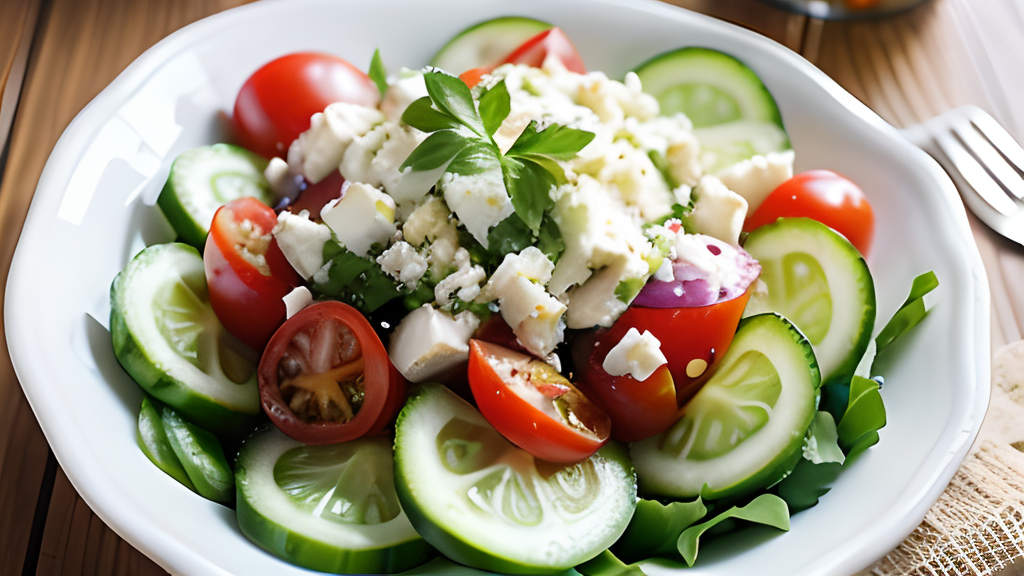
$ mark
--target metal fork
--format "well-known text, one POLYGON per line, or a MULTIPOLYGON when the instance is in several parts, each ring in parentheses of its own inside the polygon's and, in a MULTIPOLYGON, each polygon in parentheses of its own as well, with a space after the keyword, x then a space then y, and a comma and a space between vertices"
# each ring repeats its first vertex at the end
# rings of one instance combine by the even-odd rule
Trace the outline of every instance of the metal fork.
POLYGON ((936 158, 954 181, 967 207, 987 225, 1000 234, 1024 246, 1024 149, 998 122, 982 109, 971 104, 950 110, 923 123, 901 130, 904 137, 936 158))

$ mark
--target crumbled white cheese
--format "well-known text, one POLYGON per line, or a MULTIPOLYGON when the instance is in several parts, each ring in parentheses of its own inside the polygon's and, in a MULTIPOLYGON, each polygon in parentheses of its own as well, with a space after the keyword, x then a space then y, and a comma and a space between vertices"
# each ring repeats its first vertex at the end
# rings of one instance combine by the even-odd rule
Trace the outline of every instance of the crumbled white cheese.
POLYGON ((381 186, 399 205, 413 205, 421 200, 437 182, 447 165, 428 171, 414 171, 410 168, 401 169, 402 165, 416 147, 426 138, 426 134, 409 127, 389 122, 385 122, 361 137, 354 139, 341 160, 340 171, 347 181, 368 183, 373 186, 381 186))
POLYGON ((394 200, 388 195, 367 184, 355 183, 347 187, 341 199, 329 202, 321 211, 321 218, 343 245, 356 255, 365 257, 372 245, 376 243, 386 244, 396 230, 394 219, 395 205, 394 200))
POLYGON ((623 337, 608 353, 602 364, 603 369, 609 374, 615 376, 622 376, 628 374, 638 381, 643 381, 650 377, 659 367, 668 362, 660 348, 661 342, 647 330, 641 334, 635 327, 631 327, 623 337))
POLYGON ((571 329, 585 329, 597 326, 610 327, 627 308, 628 304, 617 297, 615 292, 623 275, 625 264, 621 262, 596 272, 583 284, 574 288, 568 292, 568 299, 566 319, 567 327, 571 329))
POLYGON ((384 272, 411 288, 415 288, 418 282, 427 270, 427 259, 416 250, 412 245, 404 241, 398 241, 382 253, 376 260, 384 272))
POLYGON ((395 329, 389 340, 389 357, 397 369, 411 382, 421 382, 442 377, 447 373, 467 361, 469 351, 468 342, 479 325, 479 318, 468 312, 463 312, 453 317, 446 312, 434 309, 431 305, 425 304, 404 317, 395 329))
POLYGON ((488 281, 481 294, 482 301, 497 300, 503 318, 526 349, 540 357, 548 355, 564 337, 564 324, 562 317, 566 306, 543 287, 550 280, 554 265, 537 247, 529 246, 518 254, 507 254, 488 281))
POLYGON ((734 246, 739 246, 739 237, 747 211, 747 201, 741 196, 730 190, 715 176, 703 176, 695 192, 697 198, 693 209, 688 218, 688 222, 696 232, 708 235, 734 246))
POLYGON ((299 135, 289 148, 288 161, 292 172, 303 175, 311 182, 316 183, 338 168, 347 148, 355 138, 363 135, 385 120, 384 114, 377 109, 344 102, 331 103, 323 112, 318 112, 311 117, 309 129, 299 135))
POLYGON ((286 307, 286 319, 291 317, 314 301, 311 292, 304 286, 299 286, 294 288, 288 293, 282 299, 286 307))
POLYGON ((757 155, 747 160, 742 161, 724 170, 717 175, 724 185, 744 198, 748 204, 748 212, 753 213, 770 193, 793 176, 793 166, 795 153, 791 150, 763 155, 757 155))
POLYGON ((298 195, 299 191, 298 181, 295 174, 293 174, 287 162, 280 158, 274 157, 268 163, 264 171, 264 176, 274 193, 275 197, 279 200, 286 198, 293 199, 298 195))
POLYGON ((479 174, 469 175, 445 174, 440 184, 446 203, 476 240, 484 247, 488 248, 488 233, 491 228, 512 214, 514 210, 511 200, 506 191, 502 174, 499 169, 492 169, 479 174))
POLYGON ((327 241, 331 239, 331 229, 324 225, 311 221, 305 209, 298 214, 283 210, 278 216, 278 221, 273 231, 274 238, 285 257, 298 274, 308 281, 323 265, 323 248, 327 241))
POLYGON ((390 122, 398 123, 407 107, 413 102, 428 95, 423 75, 421 71, 404 68, 399 71, 397 79, 389 85, 381 102, 380 108, 390 122))
POLYGON ((421 246, 425 243, 432 242, 441 237, 456 241, 457 235, 455 222, 450 219, 451 213, 443 201, 435 197, 431 196, 408 215, 406 220, 402 227, 404 239, 414 246, 421 246))
POLYGON ((443 278, 435 287, 435 300, 441 307, 450 303, 453 294, 463 301, 468 302, 475 300, 480 293, 480 283, 486 279, 486 273, 481 266, 471 264, 469 252, 464 248, 458 248, 454 256, 455 271, 443 278))

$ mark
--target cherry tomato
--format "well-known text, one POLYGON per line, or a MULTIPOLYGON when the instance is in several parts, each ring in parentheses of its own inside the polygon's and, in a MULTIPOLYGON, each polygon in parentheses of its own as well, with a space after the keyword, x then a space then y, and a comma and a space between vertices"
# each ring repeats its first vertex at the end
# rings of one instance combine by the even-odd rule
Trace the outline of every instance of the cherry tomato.
POLYGON ((550 56, 558 57, 567 70, 581 74, 586 74, 586 68, 579 54, 570 40, 559 28, 551 28, 540 33, 525 42, 505 58, 499 65, 508 63, 519 64, 524 64, 535 67, 541 67, 546 58, 550 56))
POLYGON ((541 360, 489 343, 473 339, 470 343, 469 374, 470 387, 480 411, 496 430, 516 445, 540 459, 555 462, 575 462, 587 458, 608 441, 611 425, 610 419, 552 367, 541 360))
POLYGON ((294 439, 309 444, 324 444, 342 442, 378 433, 394 419, 405 398, 406 382, 391 362, 382 343, 365 317, 353 307, 337 301, 322 301, 306 307, 285 322, 270 340, 258 366, 258 380, 262 405, 272 422, 283 432, 294 439))
POLYGON ((379 90, 366 74, 343 59, 329 54, 313 52, 300 52, 283 56, 266 64, 247 79, 236 97, 232 121, 238 138, 243 146, 266 157, 284 156, 291 142, 310 127, 310 117, 335 102, 345 102, 373 107, 377 106, 380 95, 379 90))
POLYGON ((679 419, 681 411, 678 405, 674 381, 667 365, 660 366, 647 380, 639 381, 628 374, 621 376, 611 376, 603 368, 604 359, 617 341, 610 338, 602 338, 599 342, 595 333, 577 337, 573 345, 573 354, 576 368, 579 373, 578 388, 610 417, 612 423, 611 436, 617 440, 625 442, 638 441, 655 435, 667 429, 679 419))
POLYGON ((493 314, 487 320, 483 321, 474 333, 472 338, 504 347, 523 354, 529 354, 528 350, 521 344, 511 328, 500 314, 493 314))
POLYGON ((874 218, 873 209, 860 188, 847 178, 828 170, 813 170, 797 174, 774 190, 744 223, 744 230, 749 231, 783 217, 808 217, 823 223, 842 234, 865 256, 869 254, 874 232, 874 218))
POLYGON ((339 171, 335 170, 318 182, 313 184, 307 181, 296 199, 286 207, 287 210, 296 213, 307 210, 310 220, 317 222, 321 222, 320 212, 327 203, 342 196, 342 190, 345 180, 339 171))
POLYGON ((492 68, 488 67, 479 67, 477 68, 473 68, 466 71, 459 75, 459 77, 469 88, 473 88, 477 84, 478 84, 482 77, 490 72, 492 68))
POLYGON ((282 298, 301 282, 301 278, 287 261, 271 234, 277 220, 274 210, 254 198, 244 197, 230 202, 218 209, 214 216, 204 250, 204 265, 209 291, 210 302, 218 318, 228 331, 257 351, 262 350, 267 341, 284 320, 286 309, 282 298))
MULTIPOLYGON (((670 308, 651 308, 632 306, 608 329, 601 329, 596 332, 593 358, 599 369, 608 351, 620 341, 630 328, 636 328, 639 332, 650 331, 661 343, 661 349, 667 360, 667 368, 673 380, 677 407, 683 407, 701 387, 730 345, 750 294, 750 288, 738 297, 705 306, 670 308)), ((617 392, 603 394, 622 398, 624 402, 632 396, 632 406, 620 406, 617 411, 625 414, 620 420, 630 420, 629 429, 657 428, 666 420, 668 409, 663 407, 658 411, 661 416, 657 425, 637 421, 648 417, 643 409, 656 401, 646 397, 642 387, 623 389, 615 378, 600 378, 584 372, 588 388, 618 386, 617 392)), ((658 390, 656 381, 647 386, 658 390)), ((595 372, 595 366, 583 364, 595 372)), ((593 394, 594 399, 602 394, 593 394)))

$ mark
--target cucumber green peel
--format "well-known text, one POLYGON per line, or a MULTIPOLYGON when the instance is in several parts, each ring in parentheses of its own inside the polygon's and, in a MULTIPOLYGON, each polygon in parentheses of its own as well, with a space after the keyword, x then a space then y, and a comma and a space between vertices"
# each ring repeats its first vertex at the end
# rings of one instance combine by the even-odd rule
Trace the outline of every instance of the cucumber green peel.
POLYGON ((395 488, 391 442, 387 436, 370 437, 335 445, 307 446, 289 438, 275 428, 266 426, 244 442, 237 460, 237 520, 244 535, 265 550, 299 566, 331 573, 393 573, 416 567, 430 558, 434 552, 415 531, 399 504, 395 488))

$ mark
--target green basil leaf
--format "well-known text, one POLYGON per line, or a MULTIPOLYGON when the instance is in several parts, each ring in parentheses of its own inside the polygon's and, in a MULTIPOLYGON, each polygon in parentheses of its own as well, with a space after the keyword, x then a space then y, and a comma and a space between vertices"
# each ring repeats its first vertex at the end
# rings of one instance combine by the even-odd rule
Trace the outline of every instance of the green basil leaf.
POLYGON ((831 485, 839 475, 844 465, 837 462, 824 462, 817 464, 802 458, 788 477, 775 486, 779 496, 784 499, 792 513, 812 507, 818 503, 819 499, 831 489, 831 485))
POLYGON ((480 174, 488 171, 500 169, 501 165, 500 158, 500 151, 491 143, 479 140, 473 140, 465 139, 464 147, 455 157, 448 166, 446 171, 453 174, 466 175, 480 174))
POLYGON ((536 235, 539 231, 545 211, 554 204, 549 195, 551 188, 555 186, 555 179, 544 167, 530 160, 509 158, 505 156, 502 163, 503 172, 506 188, 510 195, 515 212, 536 235))
POLYGON ((417 146, 401 166, 400 170, 410 167, 415 171, 428 171, 441 167, 456 157, 467 145, 467 139, 451 130, 442 130, 431 134, 417 146))
POLYGON ((488 136, 492 136, 497 130, 510 112, 510 96, 504 80, 501 80, 499 83, 489 89, 480 96, 479 101, 479 112, 485 129, 488 136))
POLYGON ((319 283, 314 281, 310 287, 316 296, 325 296, 345 302, 365 313, 370 313, 389 301, 403 295, 397 283, 380 268, 374 261, 362 258, 347 249, 335 239, 325 243, 322 255, 327 267, 327 280, 319 283))
POLYGON ((601 554, 575 568, 578 573, 584 576, 644 576, 645 573, 637 566, 633 565, 628 565, 619 560, 610 550, 604 550, 601 554))
POLYGON ((537 239, 537 246, 551 261, 556 263, 565 249, 565 243, 561 234, 560 229, 550 214, 545 214, 537 239))
POLYGON ((719 514, 710 520, 686 529, 679 537, 677 543, 678 551, 689 566, 693 566, 697 556, 700 536, 726 520, 735 519, 769 526, 788 532, 790 525, 790 519, 788 507, 783 499, 773 494, 761 494, 745 506, 739 507, 733 507, 719 514))
POLYGON ((463 81, 456 77, 439 70, 435 69, 425 72, 424 77, 428 94, 437 110, 455 119, 481 137, 486 137, 486 131, 468 87, 463 81))
POLYGON ((402 114, 402 121, 408 125, 424 132, 434 132, 449 129, 458 129, 461 125, 457 120, 434 109, 429 96, 424 96, 411 103, 402 114))
POLYGON ((939 284, 935 273, 930 271, 916 277, 913 282, 910 294, 904 303, 880 332, 875 340, 877 348, 876 354, 880 354, 882 350, 903 334, 909 331, 921 321, 927 314, 924 302, 924 296, 936 288, 939 284))
POLYGON ((633 516, 623 535, 612 547, 615 554, 626 561, 634 562, 656 556, 675 555, 677 551, 677 542, 682 532, 707 514, 707 508, 699 497, 692 502, 674 502, 666 504, 651 500, 639 499, 633 516))
POLYGON ((593 133, 557 124, 548 125, 544 130, 538 130, 538 123, 533 119, 508 151, 506 155, 518 157, 535 155, 547 157, 559 160, 570 160, 595 137, 593 133))
POLYGON ((840 446, 847 452, 847 459, 878 442, 877 431, 886 425, 886 412, 876 381, 858 376, 853 376, 850 385, 849 401, 846 410, 837 427, 838 437, 840 446))
POLYGON ((488 250, 496 257, 496 261, 500 262, 506 254, 517 253, 534 244, 535 238, 534 234, 522 219, 517 214, 513 213, 490 229, 488 233, 488 250))
POLYGON ((373 55, 368 72, 369 77, 377 87, 382 99, 388 87, 386 69, 381 58, 379 49, 376 49, 373 55))

